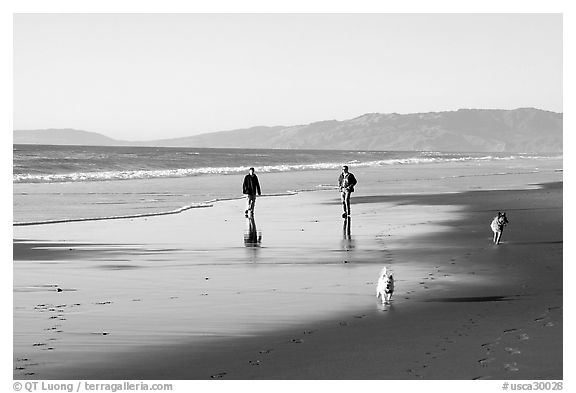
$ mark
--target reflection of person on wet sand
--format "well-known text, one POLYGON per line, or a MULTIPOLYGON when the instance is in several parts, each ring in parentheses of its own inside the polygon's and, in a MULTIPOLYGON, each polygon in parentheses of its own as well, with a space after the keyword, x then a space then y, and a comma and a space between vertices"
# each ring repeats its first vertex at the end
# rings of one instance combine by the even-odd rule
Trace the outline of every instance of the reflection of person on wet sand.
POLYGON ((351 232, 351 219, 352 218, 348 217, 347 218, 343 220, 343 233, 342 248, 347 251, 353 248, 354 248, 354 243, 352 239, 351 232))
POLYGON ((250 247, 259 247, 261 242, 262 235, 257 230, 255 221, 253 217, 247 218, 248 227, 245 233, 244 238, 245 246, 250 247))
POLYGON ((348 217, 347 218, 343 220, 343 239, 346 240, 351 240, 351 219, 352 218, 348 217))

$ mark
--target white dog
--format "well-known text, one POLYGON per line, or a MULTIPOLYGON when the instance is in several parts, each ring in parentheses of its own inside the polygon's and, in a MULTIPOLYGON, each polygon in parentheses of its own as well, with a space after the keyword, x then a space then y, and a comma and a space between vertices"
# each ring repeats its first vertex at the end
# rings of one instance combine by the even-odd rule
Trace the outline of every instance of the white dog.
POLYGON ((384 267, 381 271, 376 290, 376 294, 377 298, 380 298, 383 303, 388 304, 391 298, 394 291, 394 278, 392 274, 388 274, 386 267, 384 267))

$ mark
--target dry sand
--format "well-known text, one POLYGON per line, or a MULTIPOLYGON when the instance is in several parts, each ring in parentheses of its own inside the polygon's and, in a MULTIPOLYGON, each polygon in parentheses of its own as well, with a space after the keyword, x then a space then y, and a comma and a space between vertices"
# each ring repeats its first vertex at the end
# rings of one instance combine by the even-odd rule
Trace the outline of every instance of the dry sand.
POLYGON ((466 192, 449 194, 404 196, 355 194, 350 232, 339 215, 338 199, 329 191, 257 200, 256 232, 250 235, 249 224, 242 216, 243 201, 225 201, 210 209, 199 209, 172 216, 139 219, 18 227, 14 231, 14 378, 73 379, 562 379, 562 183, 550 183, 538 189, 466 192), (397 280, 392 306, 383 306, 375 300, 376 275, 384 265, 393 270, 397 280), (490 218, 499 210, 507 211, 510 223, 499 246, 491 245, 490 218))

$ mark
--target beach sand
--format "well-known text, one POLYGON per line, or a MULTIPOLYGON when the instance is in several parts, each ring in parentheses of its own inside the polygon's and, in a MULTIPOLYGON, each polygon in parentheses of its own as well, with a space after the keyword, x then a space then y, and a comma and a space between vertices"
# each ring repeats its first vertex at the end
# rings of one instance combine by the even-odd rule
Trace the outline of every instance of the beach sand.
POLYGON ((444 186, 430 187, 437 194, 394 195, 376 187, 354 194, 350 223, 340 217, 338 194, 333 191, 308 192, 290 196, 258 198, 254 228, 243 216, 244 200, 221 201, 212 208, 191 210, 175 215, 132 219, 14 227, 14 379, 542 379, 562 379, 562 251, 562 173, 547 176, 558 182, 533 186, 541 178, 527 175, 507 190, 505 176, 476 178, 474 191, 444 193, 444 186), (394 272, 397 287, 390 306, 381 305, 374 296, 378 274, 385 265, 394 272), (498 210, 507 211, 510 223, 499 246, 493 245, 489 222, 498 210), (486 190, 496 180, 502 190, 486 190))

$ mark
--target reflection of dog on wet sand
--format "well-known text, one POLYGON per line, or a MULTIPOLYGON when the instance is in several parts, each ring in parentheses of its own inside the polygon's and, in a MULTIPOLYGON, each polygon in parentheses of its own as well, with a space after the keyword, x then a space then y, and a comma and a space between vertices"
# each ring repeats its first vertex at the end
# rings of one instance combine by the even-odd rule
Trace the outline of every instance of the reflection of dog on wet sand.
POLYGON ((393 275, 388 273, 386 267, 384 267, 381 272, 378 282, 376 292, 377 298, 380 298, 383 303, 389 303, 392 295, 394 291, 394 279, 393 275))

